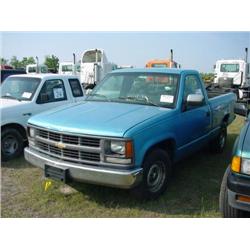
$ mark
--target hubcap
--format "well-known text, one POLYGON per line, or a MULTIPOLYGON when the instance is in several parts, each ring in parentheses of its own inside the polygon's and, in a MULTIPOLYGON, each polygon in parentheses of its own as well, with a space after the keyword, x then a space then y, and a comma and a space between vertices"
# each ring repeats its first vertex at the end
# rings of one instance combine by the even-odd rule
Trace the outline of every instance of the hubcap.
POLYGON ((150 167, 147 178, 147 184, 151 192, 157 192, 162 186, 165 180, 166 176, 164 165, 164 163, 162 162, 157 162, 150 167))
POLYGON ((17 151, 18 147, 18 142, 16 138, 10 135, 6 137, 5 137, 2 142, 2 152, 6 155, 12 155, 17 151))

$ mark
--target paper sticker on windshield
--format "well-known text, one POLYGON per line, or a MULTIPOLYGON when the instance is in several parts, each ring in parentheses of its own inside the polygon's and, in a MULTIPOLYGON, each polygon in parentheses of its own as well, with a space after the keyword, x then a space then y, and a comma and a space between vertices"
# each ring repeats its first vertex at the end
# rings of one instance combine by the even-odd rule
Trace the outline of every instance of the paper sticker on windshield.
POLYGON ((170 95, 161 95, 160 102, 171 103, 175 102, 174 101, 174 96, 170 95))
POLYGON ((59 99, 64 98, 64 93, 62 88, 54 88, 53 91, 54 97, 55 99, 59 99))
POLYGON ((28 92, 23 92, 22 97, 24 98, 28 98, 29 99, 31 97, 32 93, 28 92))

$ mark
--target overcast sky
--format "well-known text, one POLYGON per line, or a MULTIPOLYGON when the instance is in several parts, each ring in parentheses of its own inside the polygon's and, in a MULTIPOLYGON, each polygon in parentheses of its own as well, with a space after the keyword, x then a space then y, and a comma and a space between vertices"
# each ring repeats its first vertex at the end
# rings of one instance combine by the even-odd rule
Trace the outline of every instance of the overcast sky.
POLYGON ((174 60, 181 64, 183 68, 197 69, 202 72, 211 72, 216 60, 221 59, 240 58, 244 58, 244 48, 248 46, 250 51, 250 32, 2 32, 2 57, 9 59, 15 55, 19 60, 26 56, 38 56, 40 61, 43 62, 45 55, 55 54, 62 61, 72 61, 72 53, 75 53, 78 60, 84 50, 92 48, 100 48, 104 49, 109 61, 122 65, 133 65, 137 67, 144 67, 147 61, 151 59, 160 59, 169 58, 170 54, 170 49, 174 49, 174 60))

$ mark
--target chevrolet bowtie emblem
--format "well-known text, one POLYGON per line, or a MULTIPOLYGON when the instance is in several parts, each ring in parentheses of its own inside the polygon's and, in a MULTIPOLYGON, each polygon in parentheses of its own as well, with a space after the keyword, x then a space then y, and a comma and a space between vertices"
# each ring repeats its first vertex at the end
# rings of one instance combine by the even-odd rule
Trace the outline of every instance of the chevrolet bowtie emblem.
POLYGON ((60 149, 63 149, 67 146, 61 142, 59 142, 54 145, 60 149))

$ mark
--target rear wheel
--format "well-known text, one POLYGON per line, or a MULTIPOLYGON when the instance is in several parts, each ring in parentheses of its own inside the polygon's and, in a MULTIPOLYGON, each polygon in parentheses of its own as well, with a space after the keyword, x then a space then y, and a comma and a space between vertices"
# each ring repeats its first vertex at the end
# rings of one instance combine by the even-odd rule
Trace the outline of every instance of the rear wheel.
POLYGON ((1 140, 1 156, 3 161, 7 161, 17 157, 23 152, 23 147, 24 145, 23 138, 19 131, 13 128, 7 128, 3 130, 2 129, 1 140))
POLYGON ((145 158, 143 165, 143 180, 133 191, 136 196, 141 199, 155 199, 165 191, 167 187, 170 178, 171 170, 171 162, 169 157, 167 153, 160 149, 155 149, 148 154, 145 158))
POLYGON ((228 167, 223 177, 223 179, 221 185, 219 201, 220 210, 224 218, 238 218, 243 217, 244 213, 241 210, 231 207, 228 202, 228 197, 227 178, 230 171, 230 168, 228 167))
POLYGON ((220 131, 218 135, 215 139, 210 142, 210 148, 211 152, 216 153, 222 153, 226 145, 227 135, 227 129, 226 124, 223 124, 221 127, 220 131))

